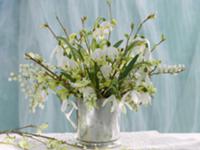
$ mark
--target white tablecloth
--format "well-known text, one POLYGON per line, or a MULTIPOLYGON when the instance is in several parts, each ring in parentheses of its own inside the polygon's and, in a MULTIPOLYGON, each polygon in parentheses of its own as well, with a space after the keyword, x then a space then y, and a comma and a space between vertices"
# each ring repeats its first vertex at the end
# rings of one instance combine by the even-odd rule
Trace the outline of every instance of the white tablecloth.
MULTIPOLYGON (((120 138, 121 144, 121 148, 114 149, 117 150, 200 150, 200 133, 179 134, 173 133, 160 133, 156 131, 147 131, 143 132, 127 132, 121 133, 121 140, 120 138)), ((75 135, 72 133, 66 133, 58 134, 60 133, 56 134, 47 134, 45 135, 55 137, 59 139, 65 140, 69 139, 75 135)), ((0 144, 0 150, 18 150, 18 149, 9 145, 4 145, 0 144)), ((44 150, 44 147, 38 143, 35 143, 34 146, 33 150, 44 150)), ((73 148, 69 146, 68 150, 80 150, 77 148, 73 148)), ((0 136, 0 142, 3 138, 3 136, 0 136)))

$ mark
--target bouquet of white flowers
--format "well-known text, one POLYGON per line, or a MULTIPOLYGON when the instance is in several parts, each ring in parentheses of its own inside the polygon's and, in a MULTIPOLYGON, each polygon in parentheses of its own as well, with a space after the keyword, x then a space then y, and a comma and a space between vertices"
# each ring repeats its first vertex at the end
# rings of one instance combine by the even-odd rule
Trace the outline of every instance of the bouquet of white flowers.
POLYGON ((139 34, 144 23, 155 18, 155 14, 151 14, 148 16, 135 28, 132 22, 130 26, 130 33, 126 33, 124 37, 115 43, 112 43, 110 39, 113 31, 117 24, 116 20, 112 18, 112 14, 110 12, 110 18, 98 17, 91 28, 86 28, 84 23, 88 20, 85 16, 81 18, 82 25, 82 29, 76 33, 69 34, 67 30, 58 17, 56 17, 59 24, 64 32, 65 36, 58 36, 47 23, 42 26, 49 30, 58 42, 57 46, 53 52, 53 57, 57 59, 57 64, 51 64, 45 61, 41 55, 31 52, 25 53, 25 58, 32 61, 32 64, 20 64, 19 74, 12 73, 10 80, 19 80, 21 84, 22 89, 30 100, 31 108, 34 111, 37 106, 43 107, 47 95, 52 91, 59 97, 63 105, 63 112, 66 106, 71 105, 75 110, 77 107, 75 102, 69 97, 74 97, 78 100, 83 101, 90 108, 97 107, 97 99, 104 99, 104 105, 107 103, 112 103, 114 109, 116 104, 120 104, 123 111, 126 111, 126 106, 132 110, 137 110, 139 106, 151 103, 151 97, 155 94, 156 90, 151 80, 151 76, 165 73, 176 74, 184 70, 184 65, 175 65, 171 66, 161 65, 161 60, 151 58, 151 55, 154 51, 165 39, 163 35, 158 43, 151 47, 149 41, 144 36, 139 34))

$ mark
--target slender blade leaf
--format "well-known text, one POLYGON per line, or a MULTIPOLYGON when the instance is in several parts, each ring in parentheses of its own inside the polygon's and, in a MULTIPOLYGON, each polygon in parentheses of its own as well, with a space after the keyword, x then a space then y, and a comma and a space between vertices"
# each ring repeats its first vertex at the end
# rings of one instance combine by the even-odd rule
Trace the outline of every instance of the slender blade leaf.
POLYGON ((94 79, 96 82, 96 88, 99 89, 99 80, 97 74, 99 70, 99 68, 96 62, 94 62, 94 79))
POLYGON ((133 68, 133 67, 137 60, 139 56, 139 54, 137 55, 130 61, 128 65, 124 66, 124 68, 123 68, 121 73, 120 74, 118 79, 121 80, 128 76, 128 75, 133 68))
POLYGON ((99 67, 95 61, 94 64, 94 68, 90 69, 91 70, 90 72, 88 68, 86 68, 86 70, 88 74, 89 78, 91 81, 93 85, 93 87, 94 85, 97 90, 99 89, 99 80, 97 74, 99 70, 99 67))
POLYGON ((114 44, 113 47, 118 48, 123 42, 123 40, 120 40, 114 44))

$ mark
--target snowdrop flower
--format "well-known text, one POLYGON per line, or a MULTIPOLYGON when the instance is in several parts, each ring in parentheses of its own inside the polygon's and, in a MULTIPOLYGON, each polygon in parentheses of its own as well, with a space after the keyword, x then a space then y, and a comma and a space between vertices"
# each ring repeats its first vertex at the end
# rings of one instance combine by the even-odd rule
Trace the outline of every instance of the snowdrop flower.
POLYGON ((63 53, 63 49, 58 45, 57 45, 52 52, 50 56, 51 62, 55 56, 57 63, 57 64, 59 67, 63 65, 63 60, 64 58, 63 53))
POLYGON ((102 49, 99 48, 95 50, 91 55, 92 59, 97 60, 95 59, 100 59, 104 54, 102 49))
POLYGON ((134 48, 131 52, 130 56, 134 57, 134 56, 138 54, 142 54, 141 58, 144 58, 145 62, 146 60, 150 60, 151 58, 151 57, 150 42, 146 39, 145 39, 138 37, 132 41, 135 42, 143 42, 144 44, 139 45, 134 48))
POLYGON ((118 56, 119 53, 117 49, 113 47, 107 47, 106 49, 105 47, 105 52, 107 56, 113 60, 117 57, 115 56, 118 56))
POLYGON ((104 77, 104 78, 108 79, 111 73, 112 69, 113 68, 109 65, 103 65, 100 69, 104 77))
POLYGON ((137 105, 138 105, 138 106, 143 104, 145 105, 151 103, 151 96, 147 93, 141 93, 134 90, 127 92, 122 98, 122 102, 131 101, 135 102, 133 103, 137 105))
POLYGON ((105 38, 106 34, 105 34, 103 29, 99 28, 95 29, 95 31, 93 33, 93 37, 97 39, 102 40, 105 38))
POLYGON ((130 92, 131 99, 135 104, 139 105, 140 104, 139 93, 138 92, 133 90, 133 91, 130 92))
POLYGON ((63 62, 62 66, 66 65, 70 68, 76 68, 78 66, 76 62, 71 59, 67 58, 69 57, 64 57, 63 61, 62 64, 63 62))
POLYGON ((147 84, 148 85, 152 85, 153 84, 148 73, 144 72, 143 69, 141 69, 137 70, 134 74, 135 78, 136 78, 135 83, 136 81, 136 86, 138 86, 142 84, 143 83, 147 84))
POLYGON ((144 39, 146 44, 146 46, 144 50, 144 60, 151 60, 151 56, 150 43, 147 39, 144 39))
POLYGON ((104 21, 106 22, 102 22, 100 25, 100 27, 96 28, 94 32, 93 33, 93 37, 97 39, 102 40, 113 30, 113 26, 110 22, 104 21))
POLYGON ((101 48, 96 49, 91 55, 92 59, 97 60, 95 59, 100 59, 105 56, 107 56, 113 60, 114 60, 119 53, 117 49, 113 47, 106 47, 103 49, 99 49, 101 48))
POLYGON ((77 63, 74 61, 63 55, 63 49, 59 46, 57 45, 55 49, 53 51, 50 57, 52 60, 55 55, 58 67, 64 67, 66 64, 69 68, 73 68, 77 67, 77 63))
POLYGON ((123 95, 122 99, 122 103, 124 103, 128 101, 130 101, 128 102, 132 101, 136 104, 140 104, 140 101, 138 95, 139 93, 137 91, 133 90, 131 91, 129 91, 123 95))
POLYGON ((145 104, 145 105, 151 103, 151 96, 147 93, 140 93, 136 91, 132 90, 134 91, 131 91, 130 96, 131 94, 131 98, 134 103, 138 105, 145 104))
POLYGON ((134 75, 137 79, 136 82, 137 84, 137 82, 140 83, 142 82, 140 81, 142 81, 146 78, 147 74, 147 73, 140 69, 136 71, 134 75))
POLYGON ((138 95, 139 101, 140 99, 141 104, 146 105, 151 103, 151 96, 147 93, 139 93, 138 95))

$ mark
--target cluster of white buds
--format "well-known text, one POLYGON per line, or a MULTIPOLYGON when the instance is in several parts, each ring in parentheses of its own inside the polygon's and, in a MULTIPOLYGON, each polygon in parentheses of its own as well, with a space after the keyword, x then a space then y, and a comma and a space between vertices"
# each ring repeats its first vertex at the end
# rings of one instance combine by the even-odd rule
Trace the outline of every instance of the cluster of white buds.
POLYGON ((185 70, 185 66, 180 64, 179 64, 177 65, 164 65, 157 68, 157 70, 156 74, 168 74, 166 73, 171 74, 176 74, 181 72, 185 70))
POLYGON ((17 75, 13 73, 10 74, 9 81, 14 81, 18 80, 20 84, 21 90, 25 95, 25 98, 29 99, 31 101, 30 106, 33 112, 34 112, 36 107, 38 106, 42 108, 43 108, 44 103, 46 95, 46 92, 42 88, 46 86, 46 82, 39 83, 37 78, 44 75, 44 71, 39 67, 34 64, 20 64, 19 70, 19 74, 17 75))

